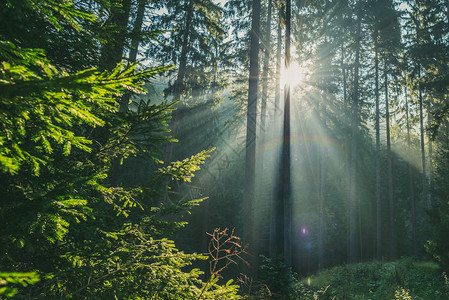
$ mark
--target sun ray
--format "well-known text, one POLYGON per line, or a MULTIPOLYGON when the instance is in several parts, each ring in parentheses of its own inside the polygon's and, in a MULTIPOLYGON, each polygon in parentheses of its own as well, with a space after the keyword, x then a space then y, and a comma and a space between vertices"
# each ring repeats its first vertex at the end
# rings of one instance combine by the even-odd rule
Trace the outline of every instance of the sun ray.
POLYGON ((298 64, 296 61, 291 62, 291 63, 289 68, 285 68, 285 66, 281 68, 280 78, 281 80, 281 87, 288 86, 292 87, 293 88, 302 86, 304 83, 306 78, 309 71, 307 67, 303 65, 298 64))

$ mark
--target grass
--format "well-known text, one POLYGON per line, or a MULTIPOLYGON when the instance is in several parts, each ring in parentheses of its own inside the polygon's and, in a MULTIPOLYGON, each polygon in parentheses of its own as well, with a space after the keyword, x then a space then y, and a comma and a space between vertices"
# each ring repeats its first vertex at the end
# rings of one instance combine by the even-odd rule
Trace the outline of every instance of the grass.
POLYGON ((404 258, 394 262, 381 262, 375 261, 371 262, 340 266, 325 270, 310 277, 295 283, 303 288, 305 287, 310 291, 302 295, 297 294, 295 299, 330 299, 334 300, 345 299, 350 299, 365 300, 372 299, 433 300, 445 300, 449 299, 449 285, 447 277, 439 268, 438 265, 431 262, 416 262, 409 258, 404 258))

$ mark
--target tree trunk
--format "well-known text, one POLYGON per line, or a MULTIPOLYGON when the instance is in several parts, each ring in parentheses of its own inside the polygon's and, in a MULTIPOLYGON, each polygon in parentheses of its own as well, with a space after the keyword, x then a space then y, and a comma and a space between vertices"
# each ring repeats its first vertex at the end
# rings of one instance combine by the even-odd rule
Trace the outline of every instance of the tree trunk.
MULTIPOLYGON (((279 181, 277 184, 278 191, 275 208, 275 220, 274 224, 276 255, 283 258, 284 263, 288 266, 291 266, 291 195, 290 152, 290 145, 289 141, 290 135, 290 88, 287 84, 284 88, 284 100, 283 139, 280 166, 279 181)), ((286 11, 286 27, 285 50, 285 68, 288 69, 290 62, 290 37, 291 5, 291 1, 287 0, 286 11)))
POLYGON ((267 112, 266 112, 268 93, 268 87, 269 65, 271 49, 271 28, 272 6, 272 0, 268 0, 268 9, 267 22, 265 30, 265 44, 264 61, 262 79, 261 115, 260 134, 261 132, 261 143, 263 144, 266 128, 265 124, 266 122, 266 116, 267 112))
POLYGON ((349 263, 354 263, 358 261, 357 224, 357 180, 357 144, 358 134, 359 112, 359 75, 360 57, 361 23, 361 7, 358 8, 357 18, 356 49, 354 73, 354 85, 352 107, 352 130, 351 153, 350 178, 349 205, 349 225, 348 248, 348 259, 349 263))
POLYGON ((388 94, 388 80, 387 63, 385 59, 384 66, 384 77, 385 85, 386 119, 386 133, 387 151, 388 173, 388 191, 389 205, 390 227, 390 258, 394 260, 397 258, 396 233, 394 206, 393 186, 392 169, 392 156, 391 151, 390 128, 389 101, 388 94))
MULTIPOLYGON (((327 156, 326 155, 326 150, 323 146, 320 152, 321 152, 319 158, 318 174, 319 178, 319 186, 318 190, 319 200, 319 225, 318 248, 318 270, 322 270, 324 267, 324 242, 325 238, 324 234, 325 230, 325 213, 324 209, 325 201, 326 176, 326 164, 325 160, 327 156)), ((323 101, 323 128, 326 128, 326 110, 325 101, 323 101)))
POLYGON ((177 77, 174 88, 174 100, 179 100, 182 94, 184 86, 184 80, 186 73, 187 59, 189 39, 190 35, 191 25, 193 14, 193 0, 189 0, 187 8, 185 26, 181 48, 181 52, 179 60, 179 67, 177 77))
POLYGON ((419 99, 420 121, 420 133, 421 147, 422 169, 422 192, 424 204, 424 207, 426 210, 429 209, 427 197, 427 189, 426 168, 425 148, 424 131, 423 110, 423 103, 421 87, 419 85, 419 99))
POLYGON ((109 17, 105 25, 108 26, 113 26, 116 30, 118 29, 120 33, 116 35, 111 36, 101 50, 100 64, 99 65, 100 70, 112 70, 122 60, 123 56, 124 49, 126 41, 126 36, 122 31, 127 28, 130 13, 131 5, 131 0, 115 0, 111 3, 112 5, 109 17))
MULTIPOLYGON (((133 28, 133 39, 131 43, 131 47, 128 60, 131 64, 136 62, 137 54, 140 41, 140 35, 145 11, 146 1, 144 0, 139 0, 138 5, 136 17, 133 28)), ((113 160, 110 177, 110 181, 114 184, 118 184, 118 176, 120 168, 120 158, 116 158, 113 160)), ((119 104, 119 113, 124 113, 128 111, 129 102, 131 97, 131 92, 127 91, 122 97, 119 104)))
MULTIPOLYGON (((275 86, 276 84, 275 91, 275 127, 277 130, 279 123, 279 116, 281 115, 282 111, 280 102, 281 98, 280 87, 281 89, 280 82, 281 60, 282 37, 281 18, 281 10, 279 10, 279 17, 277 29, 277 39, 276 62, 276 79, 275 86)), ((277 131, 276 134, 278 133, 277 131)), ((278 137, 277 135, 276 138, 278 137)))
MULTIPOLYGON (((183 91, 184 85, 184 79, 186 74, 187 60, 188 48, 190 33, 191 25, 193 14, 193 0, 189 0, 187 7, 185 25, 182 42, 181 49, 181 53, 179 59, 179 66, 177 76, 174 87, 174 95, 173 99, 176 101, 180 100, 183 91)), ((176 135, 177 110, 173 110, 170 125, 171 134, 175 139, 176 135)), ((165 157, 165 164, 169 164, 173 158, 173 143, 168 143, 167 145, 165 157)), ((166 198, 168 195, 166 192, 166 198)))
POLYGON ((249 82, 248 95, 247 118, 246 143, 245 181, 245 197, 244 214, 246 217, 245 238, 250 245, 250 250, 255 257, 257 257, 257 249, 254 249, 254 204, 255 182, 255 171, 256 131, 258 82, 259 72, 259 48, 260 26, 260 19, 261 5, 260 0, 253 0, 252 7, 252 20, 250 36, 251 37, 250 46, 250 51, 249 55, 250 59, 249 82))
MULTIPOLYGON (((277 31, 277 39, 276 62, 275 100, 274 123, 274 139, 278 138, 279 130, 278 132, 279 124, 279 117, 282 112, 280 101, 280 80, 281 58, 281 44, 282 40, 281 17, 281 9, 279 9, 279 15, 277 31)), ((278 254, 277 247, 278 238, 277 237, 277 228, 278 208, 279 199, 275 197, 273 198, 272 205, 270 231, 270 240, 269 251, 270 257, 274 257, 278 254)), ((279 158, 275 158, 275 166, 277 166, 279 162, 279 158)))
POLYGON ((378 46, 378 33, 376 30, 375 35, 375 96, 375 114, 376 156, 376 257, 379 261, 382 257, 382 219, 381 194, 380 196, 381 189, 380 158, 380 123, 379 94, 379 69, 378 46))
POLYGON ((430 129, 432 124, 432 114, 431 116, 432 104, 431 98, 428 94, 427 107, 427 125, 428 129, 427 133, 428 137, 428 160, 429 164, 428 187, 429 192, 428 197, 428 205, 429 209, 431 208, 432 204, 431 198, 432 192, 432 186, 433 164, 433 153, 432 140, 431 133, 430 129))
MULTIPOLYGON (((343 101, 345 109, 346 112, 348 107, 347 87, 346 69, 345 62, 345 50, 344 43, 345 39, 343 38, 345 33, 345 31, 344 27, 342 27, 341 32, 342 36, 341 45, 341 63, 343 82, 343 101)), ((343 23, 343 11, 340 15, 340 22, 343 23)), ((349 118, 347 118, 348 123, 349 122, 349 118)))
MULTIPOLYGON (((107 42, 102 46, 99 64, 99 68, 101 71, 108 70, 113 70, 122 60, 126 41, 124 33, 127 29, 131 6, 131 0, 115 0, 110 2, 112 5, 109 16, 105 24, 106 27, 111 27, 118 33, 109 35, 107 42)), ((93 139, 97 141, 99 144, 104 145, 110 137, 109 126, 97 127, 93 132, 93 139)), ((119 159, 117 158, 112 160, 112 167, 111 167, 108 180, 110 184, 115 185, 117 184, 117 171, 119 164, 119 159)), ((119 100, 120 104, 124 100, 119 100)))
MULTIPOLYGON (((292 260, 291 237, 292 217, 291 188, 291 171, 290 167, 291 163, 290 132, 290 94, 291 88, 289 84, 285 89, 284 115, 282 160, 283 180, 283 191, 284 213, 284 262, 287 266, 291 266, 292 260)), ((285 69, 290 68, 290 58, 291 12, 291 0, 287 0, 286 9, 286 30, 285 53, 285 69)))
MULTIPOLYGON (((412 165, 409 161, 408 166, 409 181, 410 201, 411 216, 412 230, 412 239, 413 255, 416 256, 417 254, 417 249, 416 226, 416 207, 414 194, 413 171, 412 165)), ((410 134, 409 111, 409 105, 407 97, 407 89, 405 90, 406 110, 406 116, 407 138, 407 142, 409 153, 412 153, 411 144, 410 134)))
MULTIPOLYGON (((129 63, 132 64, 136 62, 138 50, 140 39, 141 30, 143 22, 144 14, 145 12, 146 0, 138 0, 138 5, 137 10, 136 17, 133 28, 133 38, 131 42, 131 47, 129 55, 129 63)), ((126 112, 128 109, 129 102, 131 95, 129 91, 121 98, 119 112, 126 112)))

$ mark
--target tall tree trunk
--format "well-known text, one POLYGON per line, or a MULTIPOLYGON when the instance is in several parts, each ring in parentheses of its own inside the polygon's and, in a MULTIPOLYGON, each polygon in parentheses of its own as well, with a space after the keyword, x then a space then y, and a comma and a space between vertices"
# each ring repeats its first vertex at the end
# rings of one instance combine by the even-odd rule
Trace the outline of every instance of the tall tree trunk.
POLYGON ((426 168, 425 148, 424 131, 423 109, 423 100, 422 95, 421 86, 419 86, 419 99, 420 121, 420 132, 421 148, 422 170, 422 195, 424 203, 424 207, 425 209, 429 209, 427 195, 427 189, 426 168))
POLYGON ((115 0, 111 1, 112 8, 111 6, 110 14, 105 25, 114 27, 116 31, 120 32, 119 34, 110 36, 106 44, 102 47, 100 61, 99 66, 100 70, 112 70, 122 60, 123 56, 124 49, 126 41, 126 35, 122 33, 127 27, 130 13, 131 5, 131 0, 115 0))
POLYGON ((429 164, 428 169, 429 167, 428 184, 429 191, 428 200, 428 205, 429 209, 431 208, 432 204, 431 198, 432 192, 432 186, 433 164, 433 152, 432 141, 431 130, 430 130, 432 123, 432 103, 431 98, 428 94, 427 99, 427 125, 428 129, 427 133, 428 137, 428 160, 429 164))
POLYGON ((348 259, 349 263, 354 263, 358 261, 357 224, 357 179, 357 145, 358 135, 359 113, 359 75, 360 57, 361 25, 361 5, 359 4, 357 16, 356 50, 354 76, 354 86, 352 104, 352 130, 351 153, 350 178, 349 205, 349 225, 348 248, 348 259))
MULTIPOLYGON (((274 139, 278 138, 279 130, 278 132, 279 124, 279 117, 283 110, 280 106, 280 99, 281 101, 280 92, 280 80, 281 58, 282 36, 281 19, 282 12, 280 8, 278 14, 279 14, 277 30, 277 39, 276 62, 275 100, 274 123, 274 139)), ((273 197, 272 204, 271 218, 270 231, 270 244, 269 249, 270 257, 273 257, 279 254, 277 250, 277 244, 278 240, 277 235, 277 225, 279 216, 277 215, 278 211, 278 205, 280 201, 277 197, 273 197)), ((275 166, 278 166, 279 160, 275 158, 275 166)))
MULTIPOLYGON (((343 88, 343 101, 345 109, 345 113, 346 112, 348 107, 347 86, 346 66, 345 65, 345 47, 344 45, 345 39, 343 38, 345 34, 345 29, 342 25, 341 30, 341 46, 340 44, 341 50, 341 62, 340 62, 342 70, 343 88)), ((340 23, 343 24, 343 10, 342 13, 339 15, 340 23)), ((349 122, 349 118, 347 118, 348 123, 349 122)))
POLYGON ((378 46, 378 33, 376 30, 375 35, 375 96, 375 114, 376 156, 376 257, 379 261, 382 257, 382 219, 381 212, 382 214, 381 197, 381 191, 380 156, 380 123, 379 94, 379 69, 378 46))
MULTIPOLYGON (((291 266, 291 192, 290 155, 290 145, 289 141, 290 135, 290 88, 287 83, 284 88, 283 139, 280 166, 280 171, 277 185, 278 191, 275 208, 275 219, 274 226, 276 251, 275 252, 277 256, 282 257, 285 264, 291 266)), ((285 57, 285 68, 288 69, 290 62, 290 38, 291 4, 291 0, 287 0, 286 11, 286 20, 285 57)))
POLYGON ((252 7, 252 20, 250 36, 250 51, 249 53, 250 61, 248 97, 247 114, 246 147, 245 178, 245 203, 244 207, 246 219, 245 234, 245 239, 249 242, 251 251, 257 257, 256 249, 254 249, 254 205, 255 183, 255 167, 256 133, 258 81, 259 73, 259 48, 260 26, 260 21, 261 5, 260 0, 253 0, 252 7))
MULTIPOLYGON (((133 31, 133 38, 131 42, 131 47, 129 55, 129 60, 128 58, 130 64, 135 63, 137 58, 138 49, 141 38, 140 34, 141 34, 142 27, 146 4, 146 0, 138 0, 138 5, 137 9, 136 18, 134 22, 133 31)), ((131 92, 127 92, 122 98, 120 105, 119 112, 126 112, 128 109, 129 101, 131 96, 131 92)))
MULTIPOLYGON (((134 22, 133 29, 133 38, 131 42, 131 47, 128 60, 131 64, 136 62, 139 44, 141 39, 140 35, 143 22, 144 13, 145 13, 146 0, 139 0, 138 3, 136 18, 134 22)), ((110 177, 110 181, 115 184, 118 184, 118 176, 120 168, 120 158, 116 158, 113 160, 110 177)), ((123 113, 127 112, 131 95, 131 91, 127 91, 122 97, 119 104, 119 113, 123 113)))
POLYGON ((341 63, 343 79, 343 97, 345 110, 347 110, 348 106, 347 87, 347 79, 345 61, 344 63, 345 55, 345 50, 344 45, 342 42, 341 49, 341 63))
POLYGON ((262 144, 263 144, 266 128, 266 116, 267 112, 266 112, 268 93, 269 64, 271 51, 271 29, 272 7, 272 0, 268 0, 268 6, 267 21, 265 30, 264 61, 262 79, 262 86, 261 109, 261 121, 260 128, 262 144))
MULTIPOLYGON (((351 113, 347 85, 348 78, 347 77, 348 73, 347 67, 345 63, 345 40, 343 37, 341 40, 341 66, 342 70, 343 90, 343 105, 344 111, 342 116, 344 119, 345 124, 351 124, 351 113)), ((345 190, 349 207, 351 202, 351 165, 352 167, 351 155, 348 159, 345 166, 346 190, 345 190)), ((351 148, 351 136, 352 132, 347 131, 349 132, 344 136, 345 144, 348 149, 351 148)), ((350 241, 349 237, 351 233, 348 227, 348 232, 347 253, 348 261, 350 261, 350 241)), ((344 37, 345 35, 345 29, 342 25, 341 30, 341 36, 344 37)), ((343 9, 340 15, 340 23, 343 24, 343 9)), ((349 215, 347 219, 350 219, 349 215)), ((355 247, 355 245, 352 246, 355 247)))
MULTIPOLYGON (((122 60, 126 42, 125 35, 124 33, 127 29, 131 6, 131 0, 115 0, 111 2, 111 8, 109 16, 104 26, 113 28, 114 33, 109 36, 106 43, 102 46, 99 64, 99 69, 103 71, 106 70, 113 70, 122 60)), ((93 132, 93 139, 97 141, 99 144, 104 145, 110 137, 109 126, 97 127, 93 132)), ((113 159, 108 180, 110 184, 117 185, 117 171, 119 163, 119 159, 113 159)), ((124 100, 119 99, 119 103, 124 100)))
POLYGON ((276 84, 275 91, 275 108, 276 112, 275 117, 275 128, 278 128, 279 122, 279 117, 283 110, 282 110, 280 101, 281 99, 281 91, 280 93, 281 87, 280 81, 281 63, 281 59, 282 37, 282 30, 281 26, 282 18, 282 13, 280 8, 279 10, 279 17, 277 27, 277 39, 276 62, 276 77, 275 86, 276 84))
MULTIPOLYGON (((184 86, 184 79, 186 74, 187 60, 188 49, 192 18, 193 16, 193 0, 189 0, 187 7, 186 16, 181 48, 181 53, 179 59, 179 66, 176 80, 174 86, 174 95, 173 99, 176 101, 180 101, 184 86)), ((176 135, 177 109, 172 112, 172 117, 170 123, 171 136, 176 137, 176 135)), ((167 146, 165 156, 165 163, 168 164, 172 161, 173 157, 173 143, 168 143, 167 146)), ((168 196, 167 192, 165 196, 168 196)))
MULTIPOLYGON (((291 238, 292 216, 291 189, 291 159, 290 136, 291 136, 290 129, 290 96, 291 88, 289 84, 285 88, 284 104, 283 139, 282 159, 283 179, 283 191, 284 213, 284 262, 287 266, 291 266, 292 260, 291 238)), ((290 65, 290 54, 291 32, 291 0, 287 0, 286 9, 286 29, 285 52, 285 69, 289 69, 290 65)))
POLYGON ((175 82, 174 91, 174 100, 179 100, 182 94, 184 86, 184 80, 186 73, 187 61, 188 47, 190 36, 192 17, 193 19, 193 0, 191 0, 188 2, 186 14, 185 25, 182 42, 181 49, 181 53, 179 59, 179 67, 177 77, 175 82))
POLYGON ((396 233, 394 203, 393 189, 392 166, 391 142, 390 135, 390 120, 389 107, 388 80, 387 63, 385 59, 384 64, 384 77, 385 85, 386 119, 386 133, 387 151, 388 173, 388 194, 389 202, 390 236, 390 258, 394 260, 397 258, 396 233))
MULTIPOLYGON (((324 209, 325 201, 326 174, 326 164, 325 160, 327 156, 326 155, 326 148, 322 147, 318 162, 319 166, 318 165, 319 174, 318 172, 319 179, 318 183, 319 183, 318 191, 319 199, 319 225, 318 248, 318 270, 322 270, 324 267, 324 244, 325 236, 324 238, 325 226, 325 213, 324 209)), ((326 128, 326 101, 323 101, 323 128, 326 128)))
MULTIPOLYGON (((409 161, 408 166, 409 181, 410 201, 411 218, 412 228, 412 239, 413 255, 416 256, 417 254, 417 249, 416 226, 416 207, 414 194, 413 171, 412 165, 409 161)), ((407 142, 409 153, 412 153, 411 144, 410 133, 409 110, 409 104, 407 96, 407 89, 405 90, 406 112, 406 116, 407 138, 407 142)))

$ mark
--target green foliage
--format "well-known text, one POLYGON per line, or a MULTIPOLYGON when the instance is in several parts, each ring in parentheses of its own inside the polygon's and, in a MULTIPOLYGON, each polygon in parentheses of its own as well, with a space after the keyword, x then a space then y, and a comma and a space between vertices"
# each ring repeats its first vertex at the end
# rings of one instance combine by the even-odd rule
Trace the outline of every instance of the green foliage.
POLYGON ((170 176, 172 180, 180 180, 184 181, 191 182, 192 177, 194 177, 194 172, 199 170, 199 165, 203 164, 205 159, 208 157, 211 152, 215 150, 215 148, 212 148, 208 150, 204 150, 197 154, 185 159, 182 161, 173 162, 171 165, 160 169, 160 172, 170 176))
MULTIPOLYGON (((88 205, 94 192, 121 212, 129 206, 133 206, 137 204, 134 200, 140 189, 125 190, 121 188, 108 187, 101 183, 106 178, 107 170, 112 158, 119 156, 123 159, 129 156, 148 155, 154 159, 157 153, 154 149, 157 145, 171 139, 166 135, 165 121, 171 106, 164 103, 160 105, 140 104, 138 112, 131 112, 126 116, 116 116, 117 107, 116 98, 126 91, 145 92, 141 87, 143 79, 151 77, 169 68, 165 67, 152 68, 146 71, 134 73, 135 65, 124 68, 121 64, 111 72, 99 72, 93 69, 78 72, 72 75, 59 71, 49 63, 41 51, 30 49, 21 49, 9 42, 1 43, 0 56, 5 59, 0 70, 0 100, 3 108, 0 112, 0 139, 2 147, 0 153, 0 166, 6 186, 2 186, 4 193, 10 195, 10 200, 3 204, 3 213, 17 209, 29 201, 38 201, 40 208, 28 219, 23 220, 29 232, 40 234, 53 243, 63 238, 68 231, 69 223, 87 219, 92 210, 88 205), (112 128, 110 134, 104 133, 96 139, 97 145, 92 146, 94 139, 88 138, 87 130, 98 132, 98 127, 107 126, 112 128), (107 138, 103 145, 98 146, 98 142, 107 138), (5 173, 19 176, 13 178, 5 173), (68 156, 76 150, 73 156, 68 156)), ((17 231, 16 227, 11 232, 17 231)))
POLYGON ((61 18, 67 22, 74 28, 79 31, 81 27, 78 21, 80 19, 86 19, 92 21, 94 20, 94 16, 90 14, 81 11, 74 8, 73 0, 54 1, 55 0, 36 1, 28 0, 18 1, 14 1, 6 0, 5 6, 9 8, 13 8, 20 5, 23 8, 36 11, 39 16, 50 23, 58 30, 62 29, 61 18))
POLYGON ((13 297, 18 291, 18 287, 25 287, 37 283, 40 279, 38 274, 34 272, 23 273, 15 272, 14 273, 10 272, 8 273, 2 272, 0 275, 0 296, 13 297))
MULTIPOLYGON (((41 166, 47 163, 48 156, 54 152, 55 143, 60 145, 64 155, 69 155, 72 147, 89 152, 93 149, 89 145, 93 142, 82 136, 76 135, 72 128, 76 126, 85 125, 93 127, 104 126, 107 115, 116 110, 116 97, 127 90, 143 93, 136 80, 152 76, 168 69, 169 67, 154 68, 143 72, 133 73, 135 66, 124 68, 120 65, 110 73, 106 72, 100 73, 94 69, 85 70, 71 75, 64 72, 60 72, 44 58, 42 51, 30 49, 21 49, 8 42, 0 42, 0 57, 4 59, 0 69, 0 99, 2 106, 0 129, 0 141, 2 148, 0 155, 0 167, 2 171, 16 174, 23 163, 29 164, 35 174, 38 175, 41 166), (24 140, 29 140, 33 143, 25 143, 24 140)), ((154 107, 141 109, 140 118, 148 118, 149 113, 156 121, 161 119, 154 107), (147 113, 142 113, 145 109, 147 113)), ((124 134, 117 134, 117 139, 123 142, 124 134)), ((166 111, 167 107, 163 106, 156 109, 160 111, 166 111)), ((135 120, 129 120, 135 124, 140 124, 135 120)), ((125 129, 129 135, 129 124, 125 129)), ((117 142, 108 148, 116 146, 117 142)))
POLYGON ((261 255, 260 257, 262 261, 259 267, 258 276, 258 281, 252 282, 248 277, 244 285, 249 288, 248 297, 250 299, 322 299, 319 297, 326 292, 327 287, 319 288, 310 287, 310 284, 305 283, 298 281, 298 275, 292 272, 291 268, 286 266, 279 258, 272 259, 261 255))
POLYGON ((296 280, 292 272, 291 268, 286 266, 280 259, 273 259, 261 256, 262 262, 259 268, 259 280, 268 287, 268 289, 272 295, 276 295, 276 297, 285 298, 289 296, 293 291, 293 287, 296 280))
MULTIPOLYGON (((55 297, 62 294, 70 298, 95 298, 110 299, 116 297, 123 299, 197 299, 204 283, 198 277, 204 273, 195 268, 187 268, 195 260, 208 258, 197 254, 186 254, 176 249, 174 242, 166 238, 154 239, 150 235, 145 233, 149 221, 145 220, 140 224, 124 224, 123 228, 116 232, 99 232, 97 241, 80 243, 64 256, 73 266, 59 276, 49 281, 47 285, 51 287, 51 292, 46 294, 55 297)), ((235 295, 236 291, 235 287, 231 285, 220 287, 214 281, 204 294, 207 298, 213 295, 219 295, 226 299, 225 295, 235 295)))
POLYGON ((447 284, 444 279, 441 271, 435 264, 424 262, 415 262, 411 259, 407 258, 394 262, 386 263, 374 262, 340 266, 321 272, 310 278, 311 288, 328 288, 318 299, 442 299, 447 299, 449 292, 447 284))
POLYGON ((262 255, 261 256, 262 261, 259 267, 257 287, 257 290, 254 295, 255 300, 256 299, 315 299, 316 296, 323 293, 326 289, 318 290, 313 290, 297 279, 298 275, 292 272, 291 268, 286 266, 280 259, 276 259, 268 258, 262 255))
MULTIPOLYGON (((117 162, 131 158, 154 164, 162 163, 159 157, 164 144, 173 141, 167 128, 167 121, 173 105, 163 102, 158 104, 140 99, 133 99, 136 105, 126 111, 118 111, 120 100, 124 93, 141 94, 147 92, 142 85, 172 66, 150 67, 138 72, 136 65, 119 64, 111 70, 100 72, 95 67, 81 68, 76 59, 63 62, 39 48, 26 48, 21 45, 33 44, 21 30, 13 40, 7 38, 10 32, 2 27, 0 35, 0 192, 2 199, 0 206, 0 270, 14 272, 0 273, 0 293, 7 297, 40 299, 69 298, 112 299, 192 299, 205 298, 236 299, 237 287, 230 281, 222 287, 214 277, 206 283, 200 279, 202 272, 192 266, 192 261, 206 259, 203 255, 185 253, 177 249, 170 237, 175 230, 185 225, 179 218, 179 214, 199 204, 204 199, 185 199, 176 203, 160 203, 167 179, 189 181, 212 150, 205 151, 155 172, 148 171, 145 185, 136 186, 129 179, 119 184, 113 179, 117 162)), ((30 23, 42 25, 52 38, 41 40, 45 48, 52 49, 52 41, 69 32, 82 41, 86 34, 84 25, 93 26, 97 20, 89 13, 77 8, 73 1, 8 1, 0 5, 0 16, 7 15, 13 19, 23 19, 21 13, 31 17, 30 23)), ((107 1, 99 1, 96 5, 107 5, 107 1)), ((68 40, 64 48, 72 48, 68 40)), ((90 47, 88 42, 80 47, 90 47)), ((101 36, 95 36, 96 44, 101 36)))
MULTIPOLYGON (((177 65, 181 65, 181 59, 185 59, 187 63, 186 73, 182 81, 183 88, 181 93, 184 95, 192 96, 193 104, 204 93, 207 87, 216 87, 223 84, 223 80, 216 80, 219 75, 218 66, 221 62, 221 56, 225 55, 224 41, 226 30, 226 23, 222 21, 223 10, 220 5, 210 0, 191 0, 185 1, 181 1, 163 1, 163 7, 167 10, 167 14, 156 14, 152 17, 152 21, 150 27, 153 31, 163 30, 167 33, 158 37, 160 43, 150 43, 147 53, 151 59, 155 58, 164 63, 172 63, 177 65), (192 10, 192 15, 189 21, 187 21, 189 8, 190 6, 192 10), (186 51, 186 58, 181 58, 182 51, 186 51)), ((176 83, 170 81, 169 86, 164 93, 166 95, 173 94, 176 83)))
POLYGON ((449 272, 449 243, 448 239, 449 229, 449 200, 448 196, 449 172, 449 161, 448 138, 447 134, 439 134, 438 141, 443 145, 438 151, 436 158, 437 158, 439 162, 435 169, 434 176, 435 176, 432 208, 430 211, 430 217, 431 229, 429 239, 426 246, 427 250, 446 273, 449 272))

